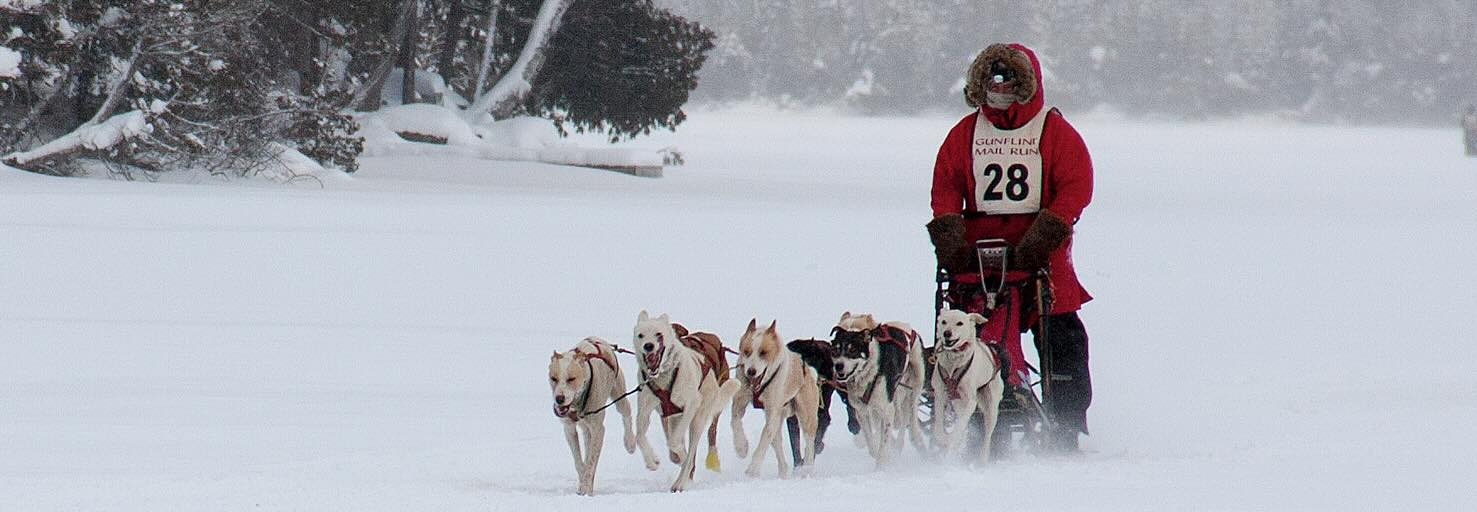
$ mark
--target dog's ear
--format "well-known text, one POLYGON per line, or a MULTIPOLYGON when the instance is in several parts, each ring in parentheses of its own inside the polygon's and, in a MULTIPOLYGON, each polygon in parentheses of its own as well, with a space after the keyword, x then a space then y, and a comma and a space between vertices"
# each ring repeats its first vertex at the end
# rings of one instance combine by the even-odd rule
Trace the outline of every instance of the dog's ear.
POLYGON ((986 323, 987 319, 983 316, 977 313, 969 313, 968 318, 976 325, 982 325, 986 323))
POLYGON ((670 323, 669 315, 667 313, 663 313, 660 317, 657 318, 660 322, 665 323, 670 323))
POLYGON ((649 320, 649 313, 644 309, 640 311, 638 318, 638 322, 645 322, 649 320))
POLYGON ((766 330, 769 334, 775 334, 777 325, 777 319, 771 321, 771 323, 766 330))
POLYGON ((747 336, 755 332, 757 328, 757 318, 751 318, 751 321, 747 325, 744 335, 747 336))
POLYGON ((551 362, 554 361, 558 360, 560 357, 560 353, 556 350, 554 350, 551 357, 551 362))
POLYGON ((835 327, 834 326, 831 332, 831 337, 834 339, 838 333, 839 333, 843 330, 842 329, 839 325, 835 327))
POLYGON ((851 312, 847 311, 843 313, 843 314, 838 322, 839 323, 843 322, 852 317, 851 312))
POLYGON ((833 366, 832 358, 835 350, 833 346, 824 340, 810 339, 793 340, 786 345, 789 350, 800 355, 803 361, 808 365, 818 369, 829 375, 829 369, 833 366))

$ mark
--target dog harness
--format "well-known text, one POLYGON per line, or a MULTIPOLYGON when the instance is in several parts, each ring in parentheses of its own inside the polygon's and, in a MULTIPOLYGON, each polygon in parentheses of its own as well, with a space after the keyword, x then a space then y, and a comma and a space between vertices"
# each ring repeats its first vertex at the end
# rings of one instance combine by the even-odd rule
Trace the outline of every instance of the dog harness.
MULTIPOLYGON (((660 401, 661 416, 665 418, 673 415, 682 413, 683 409, 675 404, 671 399, 671 386, 674 386, 680 373, 681 366, 680 365, 673 369, 672 377, 667 389, 661 389, 647 380, 647 387, 660 401)), ((699 357, 702 373, 700 377, 700 383, 712 370, 711 362, 700 354, 699 357)))
POLYGON ((755 389, 750 381, 750 385, 752 392, 752 403, 756 409, 763 410, 765 406, 761 398, 762 394, 773 381, 776 376, 780 373, 777 368, 762 385, 756 388, 755 389))
POLYGON ((882 325, 872 330, 868 331, 869 336, 875 340, 884 343, 889 343, 901 349, 906 353, 909 349, 911 342, 919 336, 914 332, 905 332, 898 328, 886 325, 882 325))
POLYGON ((596 348, 597 352, 592 354, 575 350, 575 358, 586 363, 589 374, 584 391, 582 393, 579 407, 571 407, 565 417, 572 421, 579 421, 581 417, 585 416, 584 410, 587 406, 589 395, 593 381, 593 365, 589 359, 597 358, 604 362, 613 372, 618 367, 613 354, 607 352, 600 344, 591 342, 596 348))
MULTIPOLYGON (((960 383, 963 377, 969 371, 975 356, 971 355, 970 359, 952 377, 940 373, 940 378, 945 385, 949 400, 957 400, 963 398, 959 388, 960 383)), ((1000 367, 998 356, 994 350, 987 346, 986 350, 991 356, 996 368, 1000 367)), ((965 350, 968 346, 968 342, 960 345, 958 349, 945 349, 951 352, 959 352, 965 350)), ((986 384, 987 385, 994 380, 998 374, 998 370, 986 384)))

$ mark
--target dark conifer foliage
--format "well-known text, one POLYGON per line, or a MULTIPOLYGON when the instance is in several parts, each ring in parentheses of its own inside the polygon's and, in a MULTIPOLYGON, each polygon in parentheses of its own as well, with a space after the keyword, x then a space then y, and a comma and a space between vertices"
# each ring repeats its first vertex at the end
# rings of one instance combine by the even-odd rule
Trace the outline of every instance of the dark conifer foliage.
POLYGON ((713 48, 713 33, 697 24, 653 7, 649 1, 606 2, 599 0, 581 0, 575 2, 567 15, 566 25, 557 34, 547 66, 560 71, 540 74, 530 109, 555 119, 562 130, 566 124, 578 131, 594 130, 607 133, 612 140, 649 133, 652 128, 673 129, 685 119, 682 107, 697 84, 697 72, 703 64, 706 52, 713 48))

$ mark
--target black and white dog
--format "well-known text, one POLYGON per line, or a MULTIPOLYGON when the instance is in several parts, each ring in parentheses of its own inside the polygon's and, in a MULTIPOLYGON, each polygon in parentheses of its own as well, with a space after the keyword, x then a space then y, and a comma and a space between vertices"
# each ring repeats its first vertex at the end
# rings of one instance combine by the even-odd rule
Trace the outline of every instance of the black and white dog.
POLYGON ((850 410, 854 409, 868 450, 880 466, 889 463, 892 457, 902 449, 902 435, 908 435, 917 449, 925 450, 917 409, 925 374, 922 346, 917 334, 910 326, 901 322, 878 323, 870 314, 854 315, 846 311, 833 331, 831 343, 793 342, 788 345, 812 365, 829 358, 831 375, 828 381, 839 390, 843 390, 850 410))

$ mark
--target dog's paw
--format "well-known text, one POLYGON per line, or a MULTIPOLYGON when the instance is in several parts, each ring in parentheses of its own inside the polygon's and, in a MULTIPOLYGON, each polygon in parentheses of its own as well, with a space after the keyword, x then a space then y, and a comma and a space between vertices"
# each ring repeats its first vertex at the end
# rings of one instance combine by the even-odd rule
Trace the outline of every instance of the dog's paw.
POLYGON ((761 472, 760 468, 752 465, 746 469, 745 474, 748 477, 752 478, 756 478, 760 476, 761 472))
POLYGON ((717 451, 710 449, 705 460, 705 467, 710 471, 717 472, 721 472, 721 463, 717 451))
POLYGON ((671 462, 675 464, 681 464, 682 460, 682 454, 677 451, 669 451, 669 457, 671 462))
POLYGON ((747 458, 750 450, 749 444, 747 438, 734 437, 734 448, 737 455, 740 459, 747 458))
POLYGON ((627 432, 624 438, 624 446, 627 452, 631 454, 635 453, 638 447, 636 438, 633 433, 627 432))
POLYGON ((593 485, 586 485, 582 484, 577 492, 578 495, 585 496, 594 496, 593 485))
POLYGON ((646 456, 644 461, 646 469, 653 471, 657 470, 660 463, 658 459, 654 456, 646 456))

